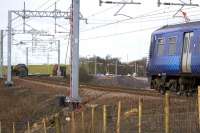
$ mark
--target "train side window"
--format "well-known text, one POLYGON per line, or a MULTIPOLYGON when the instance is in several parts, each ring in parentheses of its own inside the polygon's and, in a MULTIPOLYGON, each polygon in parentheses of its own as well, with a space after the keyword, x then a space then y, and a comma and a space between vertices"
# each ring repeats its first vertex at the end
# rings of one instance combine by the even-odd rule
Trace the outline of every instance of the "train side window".
POLYGON ((168 51, 169 55, 175 55, 176 53, 176 37, 169 37, 168 39, 169 49, 169 53, 168 51))
POLYGON ((162 56, 164 53, 164 39, 162 38, 158 38, 157 43, 158 49, 157 54, 158 52, 158 56, 162 56))

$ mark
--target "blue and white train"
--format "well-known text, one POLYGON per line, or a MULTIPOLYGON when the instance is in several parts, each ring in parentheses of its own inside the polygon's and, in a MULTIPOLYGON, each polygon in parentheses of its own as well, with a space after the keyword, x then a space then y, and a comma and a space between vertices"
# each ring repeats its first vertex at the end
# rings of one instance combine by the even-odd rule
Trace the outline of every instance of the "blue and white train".
POLYGON ((197 90, 197 87, 200 83, 200 21, 198 22, 193 22, 181 24, 172 25, 168 25, 161 28, 153 32, 151 37, 151 41, 149 59, 147 67, 147 74, 150 80, 151 84, 151 88, 155 88, 163 93, 167 90, 171 90, 175 91, 179 94, 183 94, 190 95, 197 90))

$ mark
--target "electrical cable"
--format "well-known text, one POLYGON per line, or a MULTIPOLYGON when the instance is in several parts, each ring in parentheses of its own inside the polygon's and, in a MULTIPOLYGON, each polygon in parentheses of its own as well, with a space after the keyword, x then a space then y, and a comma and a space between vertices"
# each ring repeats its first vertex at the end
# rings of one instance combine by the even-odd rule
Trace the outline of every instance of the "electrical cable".
POLYGON ((101 14, 114 8, 120 6, 118 5, 119 4, 115 5, 111 7, 110 7, 98 12, 96 12, 88 16, 86 16, 86 18, 93 17, 97 15, 101 14))
MULTIPOLYGON (((109 37, 122 35, 126 34, 130 34, 130 33, 142 31, 156 28, 159 26, 155 26, 157 27, 152 27, 150 28, 137 30, 124 32, 112 34, 105 35, 101 36, 97 36, 83 39, 80 40, 89 40, 94 39, 105 38, 109 37)), ((196 15, 189 15, 192 16, 196 16, 199 14, 194 14, 196 15)), ((158 21, 156 20, 150 20, 153 21, 158 21)), ((157 19, 160 20, 164 20, 162 19, 157 19)), ((171 19, 173 19, 172 17, 171 19)), ((149 19, 148 21, 150 21, 149 19)))
POLYGON ((37 8, 34 10, 37 10, 41 8, 50 2, 52 0, 48 0, 46 1, 37 8))
POLYGON ((56 2, 57 3, 58 3, 62 0, 56 0, 55 2, 43 10, 46 10, 54 6, 56 2))
MULTIPOLYGON (((98 29, 104 27, 105 27, 116 24, 131 20, 139 19, 144 18, 151 16, 163 14, 164 13, 162 13, 158 12, 160 13, 151 14, 149 14, 155 11, 150 12, 150 13, 141 15, 134 17, 131 18, 118 20, 110 23, 105 24, 92 27, 82 31, 79 32, 81 32, 92 31, 90 30, 98 29)), ((177 11, 175 10, 170 10, 172 11, 164 12, 165 13, 167 13, 177 11)), ((197 7, 193 7, 191 8, 187 8, 190 9, 195 8, 197 7)))
POLYGON ((110 34, 99 36, 98 36, 87 38, 79 39, 81 40, 85 40, 83 41, 88 40, 96 39, 105 38, 109 38, 110 37, 123 35, 132 33, 137 32, 139 32, 153 29, 160 27, 162 26, 153 26, 155 27, 151 27, 142 29, 134 30, 123 32, 118 33, 110 34))
MULTIPOLYGON (((147 14, 143 17, 139 17, 139 19, 145 19, 150 17, 150 18, 154 18, 161 17, 166 17, 166 15, 164 16, 164 14, 165 14, 176 11, 177 10, 173 10, 166 12, 166 11, 159 13, 161 12, 154 14, 147 14), (163 15, 161 16, 156 16, 158 15, 163 15), (151 17, 153 16, 154 16, 156 17, 151 17)), ((89 20, 88 24, 108 24, 111 22, 107 23, 103 23, 101 22, 99 23, 94 23, 97 21, 103 21, 103 22, 107 21, 111 21, 114 22, 111 20, 99 20, 93 19, 90 21, 96 21, 94 22, 90 22, 89 20)), ((123 22, 126 23, 131 23, 129 22, 123 22)), ((194 9, 192 8, 187 8, 190 9, 194 9)), ((161 9, 164 10, 166 9, 161 9)), ((200 11, 195 11, 198 12, 200 11)))

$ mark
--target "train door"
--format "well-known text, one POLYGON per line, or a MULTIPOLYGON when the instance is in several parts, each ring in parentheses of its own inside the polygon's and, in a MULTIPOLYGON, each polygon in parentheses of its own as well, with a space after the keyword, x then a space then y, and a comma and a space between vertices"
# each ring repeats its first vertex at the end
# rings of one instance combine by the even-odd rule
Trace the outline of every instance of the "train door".
POLYGON ((193 32, 188 32, 184 34, 183 46, 182 61, 182 72, 185 73, 191 73, 191 47, 190 47, 192 43, 194 33, 193 35, 193 32))

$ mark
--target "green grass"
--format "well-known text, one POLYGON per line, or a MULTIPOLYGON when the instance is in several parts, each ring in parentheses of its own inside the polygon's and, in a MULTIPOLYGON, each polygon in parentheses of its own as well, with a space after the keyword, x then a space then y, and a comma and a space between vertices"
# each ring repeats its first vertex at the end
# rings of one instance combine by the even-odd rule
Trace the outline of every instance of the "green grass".
MULTIPOLYGON (((28 66, 29 74, 48 74, 52 75, 53 67, 55 65, 30 65, 28 66)), ((3 69, 3 74, 6 75, 7 71, 7 66, 4 66, 3 69)))
POLYGON ((29 65, 28 68, 30 74, 34 74, 38 73, 43 74, 50 74, 51 76, 53 69, 53 65, 29 65))
MULTIPOLYGON (((47 74, 52 75, 53 69, 54 64, 53 66, 53 64, 49 65, 48 65, 42 64, 44 65, 30 65, 28 66, 29 74, 47 74)), ((7 66, 4 66, 3 69, 3 74, 6 75, 7 73, 7 66)), ((70 73, 69 65, 68 67, 67 65, 67 73, 70 73)), ((66 66, 63 64, 61 64, 61 66, 66 66)))

